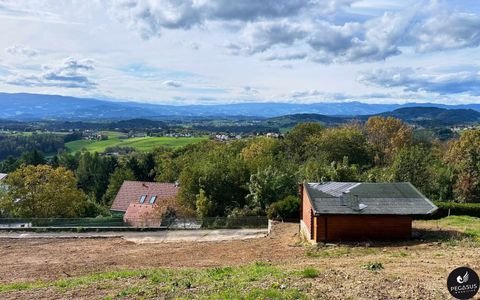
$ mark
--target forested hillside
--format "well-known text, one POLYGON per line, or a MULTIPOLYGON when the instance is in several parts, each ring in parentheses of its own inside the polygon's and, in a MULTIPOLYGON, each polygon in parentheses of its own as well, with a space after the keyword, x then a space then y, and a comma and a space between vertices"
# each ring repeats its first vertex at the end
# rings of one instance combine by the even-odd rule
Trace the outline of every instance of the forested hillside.
MULTIPOLYGON (((78 190, 85 195, 85 206, 78 215, 90 215, 105 214, 123 181, 130 180, 169 182, 180 182, 178 205, 198 216, 233 216, 268 215, 272 217, 287 217, 295 214, 298 207, 297 184, 306 180, 311 182, 330 181, 358 181, 377 182, 410 181, 432 200, 467 202, 480 202, 480 176, 478 170, 480 163, 480 130, 466 130, 456 139, 442 141, 415 135, 413 129, 398 119, 390 118, 372 117, 364 124, 354 123, 328 128, 316 123, 303 123, 296 126, 282 139, 259 137, 223 142, 211 140, 176 148, 159 147, 150 152, 133 152, 120 156, 107 156, 96 153, 80 152, 73 154, 61 152, 47 161, 38 151, 28 152, 18 159, 10 158, 0 163, 0 172, 9 172, 14 174, 18 171, 26 173, 22 166, 50 164, 54 169, 61 167, 73 175, 78 190)), ((22 215, 21 212, 3 210, 5 214, 22 215)), ((15 182, 6 182, 14 186, 15 182)), ((52 138, 53 146, 56 140, 52 138)))

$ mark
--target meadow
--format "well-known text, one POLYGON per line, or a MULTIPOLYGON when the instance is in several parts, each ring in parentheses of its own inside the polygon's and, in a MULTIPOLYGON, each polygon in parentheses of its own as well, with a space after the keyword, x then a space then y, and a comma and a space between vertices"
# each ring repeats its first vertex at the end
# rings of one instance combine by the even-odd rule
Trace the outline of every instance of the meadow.
POLYGON ((79 140, 66 143, 65 146, 70 152, 74 153, 83 150, 91 152, 104 152, 109 147, 130 147, 134 148, 138 151, 150 151, 157 147, 162 146, 173 148, 178 148, 186 145, 203 141, 209 138, 205 136, 201 137, 146 137, 126 138, 122 138, 122 134, 117 132, 103 132, 108 135, 108 139, 99 141, 89 140, 79 140))

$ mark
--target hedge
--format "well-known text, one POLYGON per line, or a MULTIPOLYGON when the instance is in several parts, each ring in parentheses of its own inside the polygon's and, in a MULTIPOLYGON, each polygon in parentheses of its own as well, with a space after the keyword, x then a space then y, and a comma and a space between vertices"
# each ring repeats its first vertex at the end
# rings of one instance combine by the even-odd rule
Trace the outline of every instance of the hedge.
POLYGON ((449 209, 450 211, 450 215, 462 215, 476 217, 480 217, 480 203, 467 203, 445 202, 433 202, 439 208, 435 213, 429 216, 421 217, 419 219, 437 219, 445 217, 449 215, 449 209))

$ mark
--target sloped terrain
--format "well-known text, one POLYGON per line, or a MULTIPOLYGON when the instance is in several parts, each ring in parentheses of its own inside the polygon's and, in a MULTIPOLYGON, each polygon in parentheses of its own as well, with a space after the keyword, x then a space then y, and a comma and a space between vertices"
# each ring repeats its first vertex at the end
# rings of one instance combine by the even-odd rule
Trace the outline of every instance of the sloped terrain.
POLYGON ((480 272, 480 260, 478 256, 478 240, 471 234, 463 234, 455 222, 429 221, 419 221, 415 223, 417 239, 401 243, 388 243, 312 246, 301 243, 298 234, 298 224, 282 224, 275 226, 271 235, 265 238, 236 241, 212 242, 192 242, 138 245, 119 239, 13 240, 0 240, 0 299, 69 299, 73 298, 92 299, 145 299, 195 298, 222 299, 226 297, 238 299, 448 299, 449 295, 446 286, 446 279, 450 271, 459 266, 467 265, 480 272))

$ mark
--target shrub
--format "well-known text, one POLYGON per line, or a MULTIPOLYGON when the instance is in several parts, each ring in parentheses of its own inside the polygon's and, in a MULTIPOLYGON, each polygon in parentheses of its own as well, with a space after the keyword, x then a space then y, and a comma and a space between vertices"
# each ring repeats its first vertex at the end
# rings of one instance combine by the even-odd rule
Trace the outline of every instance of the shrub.
POLYGON ((449 215, 449 209, 450 211, 450 215, 462 215, 476 217, 480 217, 480 203, 467 203, 445 202, 435 202, 435 204, 439 209, 433 214, 429 216, 419 217, 425 219, 439 219, 445 217, 449 215))
POLYGON ((268 213, 268 217, 271 219, 299 219, 300 202, 298 197, 294 196, 287 196, 287 197, 279 201, 273 203, 269 206, 268 213))
POLYGON ((362 268, 367 270, 374 271, 379 271, 384 269, 382 263, 378 262, 371 262, 364 265, 362 265, 362 268))
POLYGON ((309 267, 308 267, 301 271, 301 273, 303 278, 315 278, 319 276, 319 271, 317 269, 309 267))

